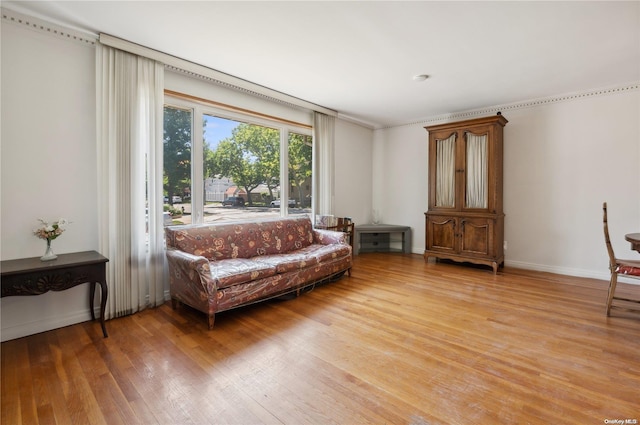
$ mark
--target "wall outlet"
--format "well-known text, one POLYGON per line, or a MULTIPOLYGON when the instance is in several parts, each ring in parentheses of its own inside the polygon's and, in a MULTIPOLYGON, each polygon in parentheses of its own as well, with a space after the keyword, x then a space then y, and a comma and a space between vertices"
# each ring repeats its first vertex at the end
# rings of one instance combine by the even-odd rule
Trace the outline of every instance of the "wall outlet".
POLYGON ((506 240, 503 243, 503 249, 506 251, 508 248, 508 244, 506 240))

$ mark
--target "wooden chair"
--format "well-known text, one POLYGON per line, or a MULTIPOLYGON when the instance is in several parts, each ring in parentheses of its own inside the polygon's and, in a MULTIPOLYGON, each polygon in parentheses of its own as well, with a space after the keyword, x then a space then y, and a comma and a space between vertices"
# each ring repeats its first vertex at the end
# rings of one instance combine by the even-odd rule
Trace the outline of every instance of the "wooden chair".
POLYGON ((353 250, 354 242, 354 223, 350 217, 319 216, 319 218, 316 223, 315 228, 338 231, 346 233, 349 243, 353 250))
MULTIPOLYGON (((353 256, 354 242, 355 225, 350 217, 336 217, 332 216, 317 216, 316 221, 315 228, 329 230, 339 231, 345 233, 348 241, 352 249, 352 254, 353 256)), ((351 267, 346 273, 351 277, 351 267)))
POLYGON ((334 225, 334 230, 340 231, 346 233, 349 243, 353 250, 354 244, 354 231, 355 225, 352 221, 350 217, 337 217, 337 222, 335 226, 334 225))
POLYGON ((611 308, 617 306, 612 306, 612 300, 618 300, 640 304, 640 300, 617 297, 615 295, 618 275, 629 277, 640 278, 640 261, 636 260, 624 260, 616 258, 611 244, 608 227, 607 216, 607 204, 606 201, 603 205, 603 221, 605 241, 609 257, 609 266, 611 275, 608 294, 606 313, 609 317, 611 308))

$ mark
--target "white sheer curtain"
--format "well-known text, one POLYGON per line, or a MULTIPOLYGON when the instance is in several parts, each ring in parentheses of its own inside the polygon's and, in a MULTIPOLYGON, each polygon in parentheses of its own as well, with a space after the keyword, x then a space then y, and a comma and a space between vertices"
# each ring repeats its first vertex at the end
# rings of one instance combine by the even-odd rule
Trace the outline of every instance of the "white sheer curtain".
POLYGON ((156 306, 164 303, 164 249, 162 211, 163 158, 162 151, 164 66, 157 62, 98 44, 96 60, 99 222, 99 240, 101 253, 110 259, 107 265, 107 278, 109 290, 106 317, 112 318, 130 314, 150 306, 156 306))
POLYGON ((436 140, 436 205, 442 207, 455 207, 455 149, 456 135, 455 133, 446 139, 436 140))
POLYGON ((334 187, 334 156, 335 134, 335 117, 316 112, 314 112, 313 137, 313 183, 312 187, 313 193, 313 210, 315 215, 329 215, 333 214, 334 187))
POLYGON ((487 208, 488 202, 488 192, 487 135, 478 136, 468 132, 466 134, 466 180, 466 208, 487 208))

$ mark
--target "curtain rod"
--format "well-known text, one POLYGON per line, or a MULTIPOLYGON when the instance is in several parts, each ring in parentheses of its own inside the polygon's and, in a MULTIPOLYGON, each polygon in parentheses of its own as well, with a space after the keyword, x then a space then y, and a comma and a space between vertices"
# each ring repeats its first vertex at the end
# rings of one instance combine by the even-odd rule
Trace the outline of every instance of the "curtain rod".
POLYGON ((219 81, 226 86, 236 87, 245 92, 252 92, 257 95, 279 101, 287 103, 331 116, 337 116, 338 112, 312 103, 277 91, 207 67, 137 44, 107 34, 99 33, 99 42, 105 45, 158 61, 170 66, 219 81))

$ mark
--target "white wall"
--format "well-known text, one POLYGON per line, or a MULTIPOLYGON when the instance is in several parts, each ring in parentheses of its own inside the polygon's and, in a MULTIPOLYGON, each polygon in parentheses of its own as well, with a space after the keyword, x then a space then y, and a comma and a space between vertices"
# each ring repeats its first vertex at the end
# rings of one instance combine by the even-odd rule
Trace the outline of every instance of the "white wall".
POLYGON ((602 227, 602 202, 607 201, 609 209, 609 224, 614 250, 622 257, 639 257, 624 239, 624 234, 640 229, 640 92, 634 91, 584 98, 537 107, 510 111, 507 117, 510 121, 505 128, 505 238, 508 242, 507 263, 518 267, 554 271, 566 274, 607 278, 608 259, 605 248, 602 227))
MULTIPOLYGON (((32 235, 32 231, 38 224, 37 219, 55 220, 63 216, 72 222, 66 232, 53 242, 53 249, 57 254, 98 249, 97 224, 95 110, 95 81, 94 48, 89 44, 43 33, 15 24, 3 22, 1 28, 1 91, 2 113, 1 152, 1 260, 38 256, 44 253, 46 243, 32 235)), ((81 285, 66 291, 30 297, 7 297, 0 300, 2 341, 91 319, 88 304, 88 285, 81 285)))
MULTIPOLYGON (((607 259, 602 232, 602 201, 609 203, 609 221, 614 247, 620 257, 638 258, 638 254, 630 250, 623 237, 625 233, 640 231, 640 92, 636 89, 609 92, 597 95, 575 96, 555 102, 542 102, 537 106, 515 108, 502 112, 509 121, 505 128, 504 190, 505 238, 508 243, 505 264, 511 266, 574 275, 608 279, 607 259)), ((422 123, 379 130, 375 133, 374 165, 374 207, 381 210, 385 223, 410 225, 413 229, 413 252, 422 253, 424 249, 424 213, 427 209, 427 133, 422 123)))
POLYGON ((427 211, 427 180, 428 134, 422 125, 407 125, 376 131, 374 137, 373 177, 374 185, 374 208, 378 213, 378 219, 384 224, 406 225, 412 227, 412 252, 422 253, 424 249, 424 217, 423 213, 427 211))
POLYGON ((334 215, 342 217, 351 217, 356 225, 370 222, 370 216, 372 204, 372 159, 373 151, 372 147, 373 130, 341 119, 337 119, 335 131, 335 184, 334 215))

